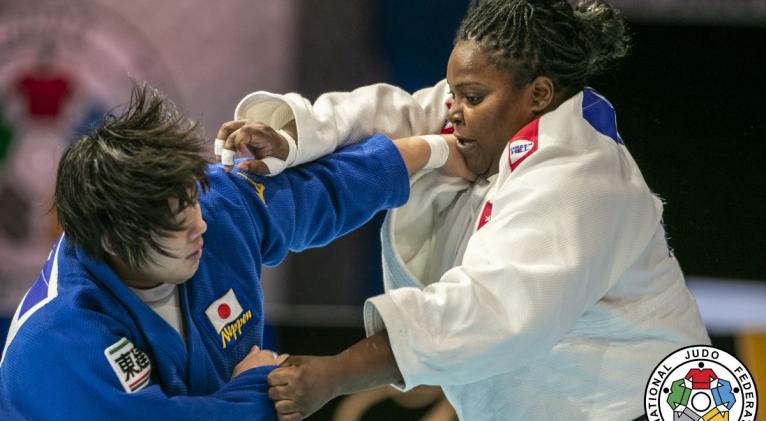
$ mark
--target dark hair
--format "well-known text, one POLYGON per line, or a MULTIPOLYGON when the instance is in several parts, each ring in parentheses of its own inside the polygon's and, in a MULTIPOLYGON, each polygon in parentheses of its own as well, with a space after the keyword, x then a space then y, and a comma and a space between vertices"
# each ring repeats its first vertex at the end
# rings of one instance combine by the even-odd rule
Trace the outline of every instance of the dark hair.
POLYGON ((159 236, 164 232, 182 229, 177 221, 175 213, 197 202, 197 182, 204 190, 207 186, 206 161, 202 156, 205 144, 196 124, 178 112, 173 103, 155 89, 144 84, 134 83, 130 100, 120 115, 107 114, 92 133, 78 139, 64 153, 59 164, 53 203, 60 223, 70 241, 95 258, 104 259, 106 255, 101 239, 107 240, 112 250, 130 266, 139 267, 150 261, 148 253, 150 248, 170 257, 158 242, 159 236), (179 208, 171 209, 168 200, 173 197, 179 199, 179 208))
POLYGON ((539 76, 547 76, 552 80, 558 90, 570 95, 580 90, 587 84, 590 77, 603 71, 616 59, 626 56, 629 50, 630 38, 627 31, 627 26, 618 11, 603 0, 582 0, 573 8, 566 0, 475 0, 461 23, 455 41, 475 40, 490 57, 491 62, 502 69, 512 69, 517 87, 524 86, 539 76))

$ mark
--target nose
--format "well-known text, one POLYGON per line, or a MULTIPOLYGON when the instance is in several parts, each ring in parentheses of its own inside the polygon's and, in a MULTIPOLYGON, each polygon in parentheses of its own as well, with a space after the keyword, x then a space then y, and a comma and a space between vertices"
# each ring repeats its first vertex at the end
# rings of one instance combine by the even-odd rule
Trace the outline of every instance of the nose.
POLYGON ((192 232, 190 239, 193 241, 200 237, 201 235, 205 233, 207 229, 207 225, 204 219, 200 218, 199 219, 193 231, 192 232))
POLYGON ((447 118, 454 127, 463 123, 462 112, 462 107, 458 101, 452 101, 449 107, 447 118))

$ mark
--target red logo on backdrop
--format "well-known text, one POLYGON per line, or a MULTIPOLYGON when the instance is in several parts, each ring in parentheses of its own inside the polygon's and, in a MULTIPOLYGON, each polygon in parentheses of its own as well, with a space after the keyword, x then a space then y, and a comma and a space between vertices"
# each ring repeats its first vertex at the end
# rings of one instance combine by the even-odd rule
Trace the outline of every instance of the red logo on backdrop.
POLYGON ((509 163, 511 171, 515 170, 525 159, 538 150, 538 140, 539 118, 529 123, 516 133, 509 141, 509 163))
POLYGON ((488 201, 487 201, 483 209, 478 223, 477 230, 481 229, 484 225, 490 221, 492 212, 492 203, 488 201))
POLYGON ((28 114, 34 117, 48 117, 55 118, 59 117, 66 102, 73 93, 72 83, 67 74, 61 73, 57 73, 40 65, 40 68, 31 70, 20 78, 17 82, 16 88, 25 98, 27 102, 27 108, 28 114))

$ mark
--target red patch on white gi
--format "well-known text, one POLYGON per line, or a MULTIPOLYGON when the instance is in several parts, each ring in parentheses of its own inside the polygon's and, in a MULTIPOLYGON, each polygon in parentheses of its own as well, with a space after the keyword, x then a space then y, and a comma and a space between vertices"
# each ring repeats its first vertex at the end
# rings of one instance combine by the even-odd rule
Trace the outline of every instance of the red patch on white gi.
POLYGON ((538 140, 539 118, 529 123, 516 133, 509 141, 509 163, 511 171, 515 170, 522 162, 538 150, 538 140))
MULTIPOLYGON (((441 134, 451 134, 454 132, 454 128, 451 122, 450 122, 448 118, 445 122, 441 131, 441 134)), ((445 105, 448 111, 450 109, 453 103, 452 99, 447 101, 446 100, 445 105)))
POLYGON ((226 294, 209 305, 205 312, 205 313, 218 334, 228 324, 234 321, 239 317, 243 310, 233 290, 229 289, 226 294))
POLYGON ((485 204, 480 217, 477 228, 477 231, 483 227, 483 226, 491 220, 492 208, 492 203, 488 201, 485 204))

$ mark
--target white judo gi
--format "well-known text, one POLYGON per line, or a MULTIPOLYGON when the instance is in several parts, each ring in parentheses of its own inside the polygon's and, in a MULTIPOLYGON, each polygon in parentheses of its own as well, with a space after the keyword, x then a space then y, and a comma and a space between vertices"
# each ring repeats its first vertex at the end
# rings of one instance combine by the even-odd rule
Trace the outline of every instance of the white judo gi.
MULTIPOLYGON (((643 392, 652 371, 665 355, 683 346, 710 343, 695 302, 686 286, 679 265, 668 248, 662 223, 662 202, 652 194, 617 131, 615 114, 609 102, 588 87, 555 109, 530 123, 511 138, 501 157, 499 174, 473 184, 429 171, 413 176, 410 200, 404 207, 389 212, 382 233, 385 294, 369 299, 365 305, 365 322, 368 335, 386 328, 406 389, 422 384, 440 385, 462 420, 630 420, 643 413, 643 392)), ((299 135, 298 163, 313 159, 379 130, 395 137, 439 132, 445 124, 449 96, 445 81, 412 95, 389 85, 373 85, 348 93, 332 93, 321 96, 314 104, 296 94, 276 95, 259 91, 241 100, 235 116, 279 126, 295 117, 299 135)))

